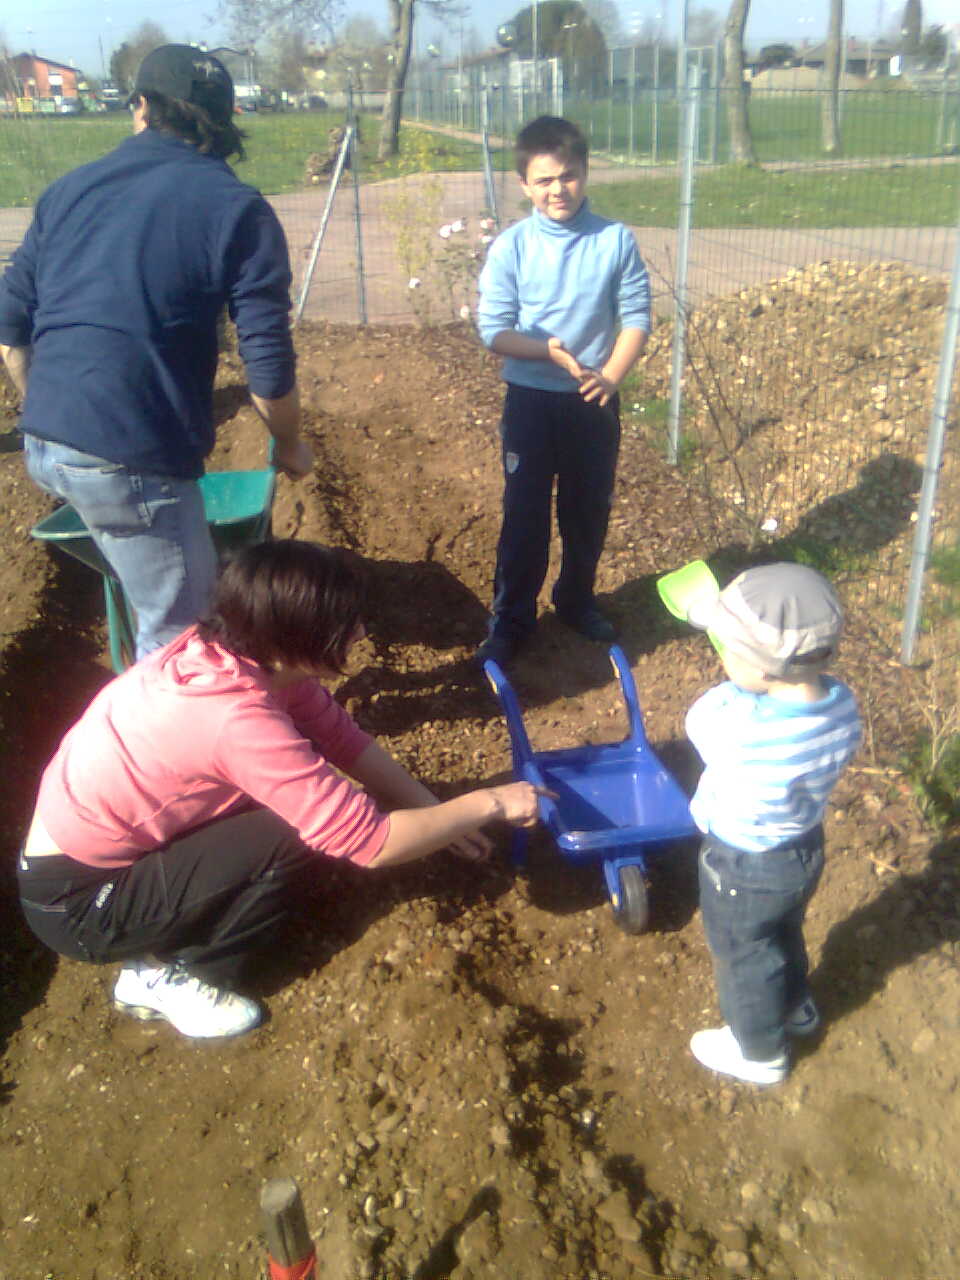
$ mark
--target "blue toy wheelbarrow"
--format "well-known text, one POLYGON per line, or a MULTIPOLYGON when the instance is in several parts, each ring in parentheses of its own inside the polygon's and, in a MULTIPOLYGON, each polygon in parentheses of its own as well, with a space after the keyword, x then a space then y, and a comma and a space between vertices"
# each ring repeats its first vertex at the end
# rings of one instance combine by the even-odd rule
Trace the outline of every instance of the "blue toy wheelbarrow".
MULTIPOLYGON (((206 516, 216 548, 221 553, 261 541, 269 536, 276 475, 273 466, 264 469, 206 473, 199 481, 206 516)), ((63 504, 32 528, 31 533, 34 538, 54 545, 102 574, 112 667, 118 675, 134 661, 136 623, 134 611, 123 591, 118 579, 100 551, 78 513, 70 504, 63 504)))
MULTIPOLYGON (((561 855, 576 863, 600 858, 616 922, 628 933, 642 933, 649 919, 646 859, 675 841, 697 834, 685 793, 651 747, 645 733, 635 683, 625 654, 618 645, 608 651, 627 707, 629 734, 623 742, 533 752, 516 696, 501 668, 493 661, 484 662, 484 671, 504 711, 511 740, 514 778, 541 788, 540 819, 550 832, 561 855)), ((514 833, 513 858, 523 863, 527 834, 519 829, 514 833)))

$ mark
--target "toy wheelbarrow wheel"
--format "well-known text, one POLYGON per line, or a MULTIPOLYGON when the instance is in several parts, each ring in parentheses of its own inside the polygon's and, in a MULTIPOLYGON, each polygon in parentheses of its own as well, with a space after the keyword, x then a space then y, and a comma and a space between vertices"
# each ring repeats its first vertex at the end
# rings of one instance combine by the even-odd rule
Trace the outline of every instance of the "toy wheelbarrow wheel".
MULTIPOLYGON (((532 750, 517 697, 499 665, 489 659, 484 665, 485 673, 503 709, 511 742, 514 779, 530 782, 540 790, 539 815, 561 855, 575 862, 600 859, 616 921, 629 934, 641 933, 648 925, 649 911, 645 858, 696 832, 685 793, 651 748, 646 736, 636 688, 627 657, 617 645, 609 650, 625 703, 630 731, 622 742, 591 744, 540 752, 532 750)), ((526 834, 518 829, 514 834, 513 855, 518 865, 523 862, 526 834)))
POLYGON ((632 935, 642 934, 649 924, 650 910, 648 885, 642 867, 636 864, 628 864, 619 869, 619 888, 610 895, 612 909, 615 922, 626 933, 632 935))

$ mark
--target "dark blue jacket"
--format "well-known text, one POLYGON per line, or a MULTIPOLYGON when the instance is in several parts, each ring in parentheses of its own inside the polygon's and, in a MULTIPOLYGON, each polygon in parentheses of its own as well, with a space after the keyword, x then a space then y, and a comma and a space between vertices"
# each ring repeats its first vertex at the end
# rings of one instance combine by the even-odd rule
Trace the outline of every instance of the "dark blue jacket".
POLYGON ((212 393, 217 360, 216 318, 225 303, 235 324, 251 391, 270 400, 286 394, 295 384, 295 365, 289 321, 291 275, 284 233, 271 207, 257 191, 239 181, 225 161, 200 154, 191 144, 149 129, 125 140, 113 152, 58 179, 39 198, 30 229, 0 283, 0 344, 33 348, 21 429, 144 472, 191 478, 203 473, 203 460, 213 446, 212 393))

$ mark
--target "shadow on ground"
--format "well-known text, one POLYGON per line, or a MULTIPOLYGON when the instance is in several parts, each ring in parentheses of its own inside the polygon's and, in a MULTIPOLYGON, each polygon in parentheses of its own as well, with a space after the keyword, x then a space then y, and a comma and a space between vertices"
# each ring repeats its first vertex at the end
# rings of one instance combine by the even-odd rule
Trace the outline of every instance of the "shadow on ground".
MULTIPOLYGON (((104 639, 101 621, 102 598, 98 576, 84 566, 56 558, 48 583, 37 601, 36 621, 5 648, 0 676, 0 876, 0 993, 0 1053, 28 1010, 42 1001, 56 966, 56 957, 33 938, 22 919, 16 888, 15 861, 28 826, 41 773, 63 734, 111 674, 101 663, 104 639)), ((8 1098, 16 1082, 1 1081, 0 1100, 8 1098)))

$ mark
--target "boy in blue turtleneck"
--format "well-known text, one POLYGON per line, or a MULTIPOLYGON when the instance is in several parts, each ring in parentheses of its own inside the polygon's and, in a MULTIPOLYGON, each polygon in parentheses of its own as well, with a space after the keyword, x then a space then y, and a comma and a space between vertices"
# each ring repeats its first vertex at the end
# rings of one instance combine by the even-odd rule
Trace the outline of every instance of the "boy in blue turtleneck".
POLYGON ((505 482, 503 523, 498 547, 493 612, 487 638, 477 652, 478 661, 508 662, 536 628, 536 602, 548 568, 553 480, 557 476, 557 516, 562 545, 562 566, 551 596, 559 619, 590 639, 608 643, 616 637, 613 625, 596 607, 593 593, 596 570, 606 535, 620 436, 618 387, 645 347, 650 327, 650 293, 647 273, 629 228, 592 213, 585 198, 588 146, 579 128, 562 118, 543 116, 530 123, 517 135, 516 162, 522 188, 534 207, 531 215, 504 231, 493 243, 480 278, 479 333, 486 346, 505 358, 503 375, 507 385, 501 428, 505 482))

